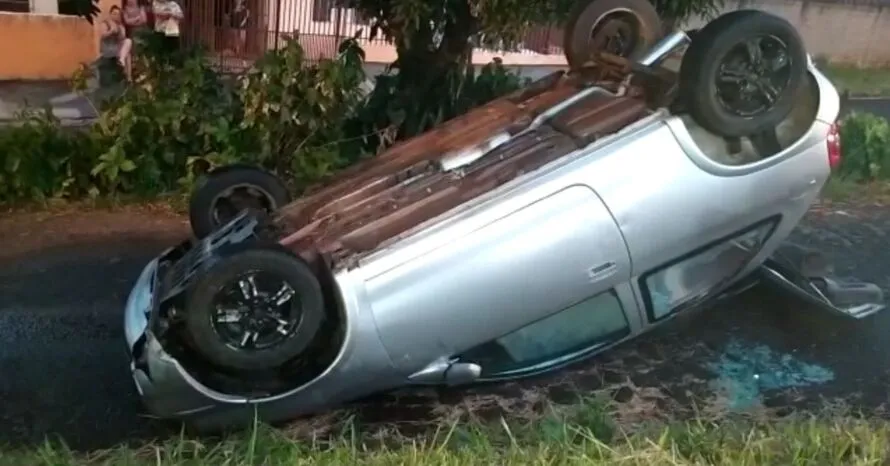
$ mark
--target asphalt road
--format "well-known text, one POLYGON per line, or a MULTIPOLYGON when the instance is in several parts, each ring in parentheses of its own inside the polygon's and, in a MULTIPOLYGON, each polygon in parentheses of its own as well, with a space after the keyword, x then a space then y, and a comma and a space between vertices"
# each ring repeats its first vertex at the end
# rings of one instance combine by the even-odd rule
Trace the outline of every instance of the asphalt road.
POLYGON ((842 114, 851 111, 872 113, 890 120, 890 98, 861 98, 857 99, 851 99, 846 108, 842 108, 842 114))
POLYGON ((132 282, 148 260, 170 244, 154 245, 142 238, 111 244, 106 242, 78 244, 0 263, 0 427, 0 443, 40 442, 42 438, 59 436, 74 447, 90 448, 106 446, 132 438, 150 436, 161 428, 140 417, 141 408, 132 382, 127 376, 127 360, 122 332, 121 310, 132 282))
MULTIPOLYGON (((169 427, 145 418, 128 374, 121 325, 121 309, 131 284, 146 261, 170 244, 143 238, 119 238, 115 241, 83 242, 0 261, 0 397, 0 443, 42 442, 46 437, 60 437, 77 449, 105 447, 124 441, 148 438, 168 431, 169 427)), ((807 310, 756 288, 722 311, 706 313, 702 319, 686 324, 667 338, 675 356, 703 344, 716 350, 731 337, 743 336, 781 351, 796 354, 835 370, 836 379, 819 387, 813 397, 826 395, 846 397, 855 393, 866 408, 884 403, 890 365, 890 311, 867 322, 839 325, 807 314, 807 310), (795 317, 783 319, 790 311, 795 317)), ((827 251, 835 260, 838 271, 874 281, 890 291, 890 257, 885 236, 890 230, 890 207, 843 207, 827 212, 815 211, 794 235, 800 240, 827 251)), ((686 376, 690 362, 676 356, 659 367, 658 378, 663 381, 686 376)), ((369 416, 383 420, 392 413, 379 410, 369 416)), ((645 340, 630 345, 631 349, 647 345, 645 340)), ((708 353, 696 349, 699 359, 708 353)), ((394 411, 402 408, 397 404, 388 409, 394 411)))

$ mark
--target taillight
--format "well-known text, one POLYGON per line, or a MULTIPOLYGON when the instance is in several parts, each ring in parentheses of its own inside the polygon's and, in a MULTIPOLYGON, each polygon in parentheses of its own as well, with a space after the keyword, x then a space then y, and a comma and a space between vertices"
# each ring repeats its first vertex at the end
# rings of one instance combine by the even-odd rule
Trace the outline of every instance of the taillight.
POLYGON ((830 127, 826 141, 827 147, 829 165, 832 170, 837 169, 841 163, 842 159, 841 143, 838 123, 834 123, 830 127))

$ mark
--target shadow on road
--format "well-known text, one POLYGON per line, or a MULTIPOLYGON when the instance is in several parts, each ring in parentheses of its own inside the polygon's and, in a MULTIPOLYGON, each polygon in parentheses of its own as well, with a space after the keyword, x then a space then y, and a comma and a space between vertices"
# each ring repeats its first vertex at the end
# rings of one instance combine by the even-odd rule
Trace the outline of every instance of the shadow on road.
POLYGON ((48 438, 61 438, 74 448, 102 448, 127 440, 148 438, 164 432, 165 427, 140 416, 142 409, 129 374, 122 327, 122 309, 131 285, 146 262, 171 243, 152 236, 133 235, 108 240, 75 242, 0 260, 0 401, 0 442, 9 444, 38 443, 48 438))

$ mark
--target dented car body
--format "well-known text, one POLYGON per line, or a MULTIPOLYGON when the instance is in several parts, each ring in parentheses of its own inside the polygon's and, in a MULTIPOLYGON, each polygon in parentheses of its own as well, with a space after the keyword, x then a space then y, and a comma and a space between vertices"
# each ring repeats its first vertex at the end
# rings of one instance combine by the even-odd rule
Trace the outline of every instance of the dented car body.
POLYGON ((513 95, 501 98, 349 169, 319 189, 276 211, 270 222, 246 211, 201 241, 186 241, 162 254, 144 268, 126 304, 125 327, 133 377, 147 407, 156 416, 183 420, 205 430, 248 422, 255 414, 269 423, 318 412, 367 395, 416 384, 455 385, 512 379, 558 369, 639 335, 686 310, 705 305, 753 281, 764 280, 800 294, 834 313, 860 318, 883 309, 882 295, 868 284, 848 285, 825 276, 825 270, 803 270, 786 238, 814 202, 829 176, 840 99, 831 83, 810 63, 804 88, 791 115, 776 130, 777 147, 769 152, 747 141, 734 149, 689 119, 653 105, 645 88, 620 92, 615 81, 594 82, 574 74, 556 73, 513 95), (209 368, 174 337, 169 318, 193 277, 239 245, 263 240, 276 242, 309 262, 321 282, 334 323, 311 357, 249 380, 209 368))

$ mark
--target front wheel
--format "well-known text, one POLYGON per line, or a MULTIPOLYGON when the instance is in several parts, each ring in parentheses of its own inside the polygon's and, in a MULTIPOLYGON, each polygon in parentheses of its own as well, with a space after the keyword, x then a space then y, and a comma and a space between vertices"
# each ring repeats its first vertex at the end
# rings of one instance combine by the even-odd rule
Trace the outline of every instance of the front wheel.
POLYGON ((283 250, 257 248, 244 250, 222 259, 196 281, 187 298, 185 326, 197 351, 218 367, 240 371, 257 371, 273 369, 299 356, 312 342, 318 333, 325 315, 323 294, 318 280, 310 268, 303 260, 283 250))

